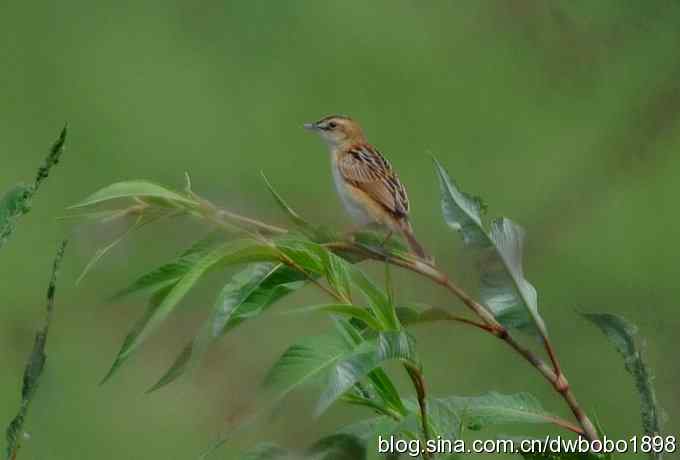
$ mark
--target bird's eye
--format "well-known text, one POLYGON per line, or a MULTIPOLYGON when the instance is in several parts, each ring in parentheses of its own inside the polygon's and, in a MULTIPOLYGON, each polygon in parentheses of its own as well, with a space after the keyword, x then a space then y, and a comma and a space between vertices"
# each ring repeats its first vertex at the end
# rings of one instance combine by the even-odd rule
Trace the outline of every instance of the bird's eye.
POLYGON ((327 126, 328 126, 329 129, 333 129, 337 127, 337 123, 332 121, 330 122, 329 122, 327 126))

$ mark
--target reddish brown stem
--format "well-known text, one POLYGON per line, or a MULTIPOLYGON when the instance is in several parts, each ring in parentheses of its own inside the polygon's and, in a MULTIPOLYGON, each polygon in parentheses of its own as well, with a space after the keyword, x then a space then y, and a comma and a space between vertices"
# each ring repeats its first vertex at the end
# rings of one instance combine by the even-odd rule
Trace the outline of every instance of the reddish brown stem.
MULTIPOLYGON (((588 417, 577 402, 561 369, 553 348, 548 339, 544 339, 546 348, 551 361, 552 367, 530 350, 517 342, 507 329, 499 323, 488 309, 474 300, 462 289, 454 283, 442 272, 432 265, 416 259, 408 259, 388 254, 376 253, 367 248, 341 243, 333 243, 328 246, 339 251, 359 252, 372 259, 386 261, 394 265, 402 267, 426 277, 450 291, 483 320, 487 327, 480 327, 503 341, 519 354, 542 374, 545 378, 562 397, 570 408, 581 428, 575 431, 592 441, 599 438, 597 431, 588 417)), ((562 424, 565 428, 572 429, 562 424)))

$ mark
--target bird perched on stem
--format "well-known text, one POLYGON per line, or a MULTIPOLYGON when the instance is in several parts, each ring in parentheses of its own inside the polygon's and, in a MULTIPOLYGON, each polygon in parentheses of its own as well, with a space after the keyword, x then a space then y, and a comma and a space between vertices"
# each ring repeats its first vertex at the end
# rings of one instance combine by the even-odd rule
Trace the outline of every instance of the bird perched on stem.
POLYGON ((331 156, 332 170, 336 188, 346 209, 359 226, 374 223, 382 224, 388 228, 387 240, 395 232, 403 234, 412 250, 420 258, 431 261, 421 244, 417 241, 408 217, 410 207, 406 190, 389 162, 372 146, 367 141, 359 124, 348 116, 331 115, 323 118, 316 122, 304 124, 304 128, 318 133, 328 146, 331 156))

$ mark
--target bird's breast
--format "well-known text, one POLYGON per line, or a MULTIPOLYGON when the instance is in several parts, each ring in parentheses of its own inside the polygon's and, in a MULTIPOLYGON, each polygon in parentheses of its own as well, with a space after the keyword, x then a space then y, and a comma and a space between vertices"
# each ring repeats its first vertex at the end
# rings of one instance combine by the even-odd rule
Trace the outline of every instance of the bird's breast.
POLYGON ((374 220, 366 211, 364 206, 356 200, 350 189, 350 186, 343 177, 338 166, 338 153, 332 150, 331 155, 331 164, 333 177, 336 190, 346 210, 357 224, 364 225, 373 221, 374 220))

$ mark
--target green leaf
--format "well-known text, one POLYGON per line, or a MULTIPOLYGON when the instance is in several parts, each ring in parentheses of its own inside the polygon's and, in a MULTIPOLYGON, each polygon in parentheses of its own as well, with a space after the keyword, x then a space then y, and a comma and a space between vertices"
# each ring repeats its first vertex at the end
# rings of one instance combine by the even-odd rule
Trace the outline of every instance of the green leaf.
POLYGON ((445 222, 453 229, 461 233, 464 241, 466 245, 479 245, 483 247, 488 246, 488 237, 482 223, 481 216, 484 205, 480 198, 468 194, 459 190, 457 186, 450 178, 448 174, 438 161, 434 159, 435 166, 437 171, 440 185, 441 195, 441 204, 445 222))
POLYGON ((346 300, 351 302, 351 285, 350 272, 355 269, 343 259, 329 251, 324 249, 321 253, 321 260, 325 270, 325 274, 328 284, 346 300))
POLYGON ((119 291, 112 296, 113 300, 119 299, 132 294, 142 292, 154 292, 162 288, 175 283, 183 276, 202 258, 212 249, 216 246, 223 243, 222 235, 218 233, 211 233, 195 243, 182 253, 174 260, 155 269, 139 277, 129 286, 119 291))
POLYGON ((538 311, 537 294, 535 288, 525 279, 522 266, 522 255, 525 235, 523 229, 509 219, 501 218, 493 221, 489 234, 484 228, 481 217, 484 206, 480 199, 460 191, 440 164, 434 160, 439 179, 442 198, 442 210, 446 223, 455 230, 461 233, 465 244, 483 249, 481 269, 480 296, 483 304, 490 309, 498 321, 506 327, 524 329, 530 332, 538 331, 542 337, 547 337, 547 329, 543 320, 538 311))
POLYGON ((145 329, 147 324, 155 314, 156 311, 172 289, 177 285, 175 284, 166 286, 154 293, 149 301, 146 309, 144 315, 137 320, 127 335, 115 360, 107 373, 100 382, 101 385, 107 382, 130 355, 133 343, 138 342, 138 338, 145 329))
POLYGON ((279 299, 304 285, 306 279, 304 275, 280 263, 262 263, 252 265, 243 271, 236 274, 223 288, 218 297, 212 318, 212 334, 215 338, 219 337, 236 322, 257 316, 279 299))
POLYGON ((291 238, 280 238, 275 243, 277 249, 286 257, 296 264, 300 268, 312 275, 325 276, 326 270, 324 260, 324 253, 326 250, 323 246, 309 241, 291 238))
POLYGON ((505 394, 491 392, 480 396, 466 397, 454 396, 442 398, 436 398, 432 400, 432 405, 437 405, 457 415, 468 428, 479 429, 489 425, 512 423, 553 423, 557 418, 544 410, 536 398, 529 393, 505 394))
POLYGON ((492 309, 500 322, 514 328, 523 328, 530 322, 525 319, 527 311, 535 326, 543 337, 548 337, 547 329, 543 320, 538 311, 537 291, 524 277, 522 261, 525 234, 522 228, 507 218, 499 218, 492 223, 490 237, 494 250, 490 256, 483 261, 480 291, 480 296, 483 303, 492 309))
POLYGON ((237 263, 248 260, 252 253, 252 244, 247 244, 247 239, 237 244, 235 242, 222 244, 203 255, 176 283, 166 287, 150 303, 145 314, 136 324, 126 338, 111 368, 102 381, 107 381, 120 366, 141 344, 151 332, 157 328, 160 324, 173 310, 200 278, 211 268, 220 263, 237 263))
MULTIPOLYGON (((433 437, 440 436, 447 439, 454 440, 460 438, 462 423, 461 414, 456 411, 454 407, 445 403, 438 399, 427 399, 428 418, 433 435, 433 437)), ((420 425, 420 418, 419 407, 417 401, 411 399, 409 410, 413 414, 420 425)))
POLYGON ((277 247, 296 264, 303 269, 310 275, 323 276, 332 288, 347 300, 351 299, 351 283, 360 289, 368 304, 374 312, 377 319, 386 329, 396 330, 400 328, 393 305, 386 293, 373 284, 371 280, 359 269, 345 260, 334 254, 321 245, 307 241, 284 239, 277 242, 277 247))
POLYGON ((348 356, 341 360, 333 369, 328 383, 317 405, 316 415, 323 413, 331 404, 368 374, 388 360, 397 359, 418 366, 413 339, 404 332, 391 331, 382 333, 374 340, 364 342, 348 356))
MULTIPOLYGON (((388 410, 401 414, 405 413, 406 409, 399 393, 384 369, 378 367, 368 373, 368 379, 370 383, 385 404, 388 410)), ((349 346, 355 349, 361 346, 369 346, 368 339, 363 336, 361 330, 354 324, 350 321, 336 318, 334 322, 336 328, 349 346)))
MULTIPOLYGON (((363 420, 343 427, 341 431, 359 436, 366 441, 374 439, 379 435, 383 437, 395 436, 401 439, 420 439, 422 426, 420 419, 420 412, 418 402, 410 399, 406 401, 407 412, 397 420, 385 415, 363 420)), ((461 421, 458 413, 448 406, 439 402, 437 399, 428 400, 428 418, 433 440, 438 436, 447 439, 454 440, 459 438, 461 421)))
POLYGON ((213 313, 208 321, 201 331, 182 351, 175 361, 162 377, 149 391, 154 391, 172 382, 182 375, 196 363, 213 341, 246 320, 254 318, 262 313, 279 299, 304 285, 306 278, 301 274, 280 263, 258 263, 250 266, 234 275, 221 291, 216 302, 213 313))
POLYGON ((132 180, 112 184, 103 188, 76 204, 69 207, 68 209, 72 209, 89 206, 111 200, 123 198, 144 197, 156 198, 186 205, 197 205, 196 201, 172 191, 162 186, 143 180, 132 180))
POLYGON ((365 308, 354 305, 344 304, 324 304, 320 305, 317 305, 295 309, 285 313, 292 314, 318 312, 332 313, 342 315, 349 318, 355 318, 361 321, 374 330, 379 331, 383 330, 382 326, 371 313, 370 311, 365 308))
POLYGON ((310 383, 321 381, 331 371, 338 361, 349 354, 352 349, 339 337, 330 335, 313 337, 306 337, 296 344, 287 349, 268 372, 264 382, 265 386, 277 389, 281 398, 300 386, 310 383))
POLYGON ((396 313, 401 324, 405 325, 411 325, 439 321, 448 321, 453 319, 448 312, 423 304, 412 304, 410 305, 404 305, 396 307, 396 313))
POLYGON ((398 330, 401 328, 394 305, 387 294, 379 288, 359 269, 353 266, 349 266, 348 270, 350 271, 352 281, 360 290, 378 320, 385 330, 398 330))
MULTIPOLYGON (((642 351, 636 342, 635 337, 638 331, 636 326, 620 316, 607 313, 582 313, 584 317, 596 325, 605 335, 623 357, 626 370, 633 376, 641 401, 641 413, 643 430, 649 435, 661 435, 661 417, 656 395, 652 382, 653 378, 649 369, 642 356, 642 351)), ((653 455, 649 458, 661 458, 661 455, 653 455)))
POLYGON ((15 459, 23 432, 23 428, 27 415, 29 407, 37 389, 47 358, 45 350, 49 329, 53 313, 57 278, 67 242, 63 241, 59 248, 53 264, 52 274, 47 293, 47 299, 46 318, 43 326, 36 334, 32 351, 26 365, 23 377, 21 396, 21 405, 17 414, 7 427, 6 434, 7 445, 6 454, 6 459, 11 460, 15 459))

